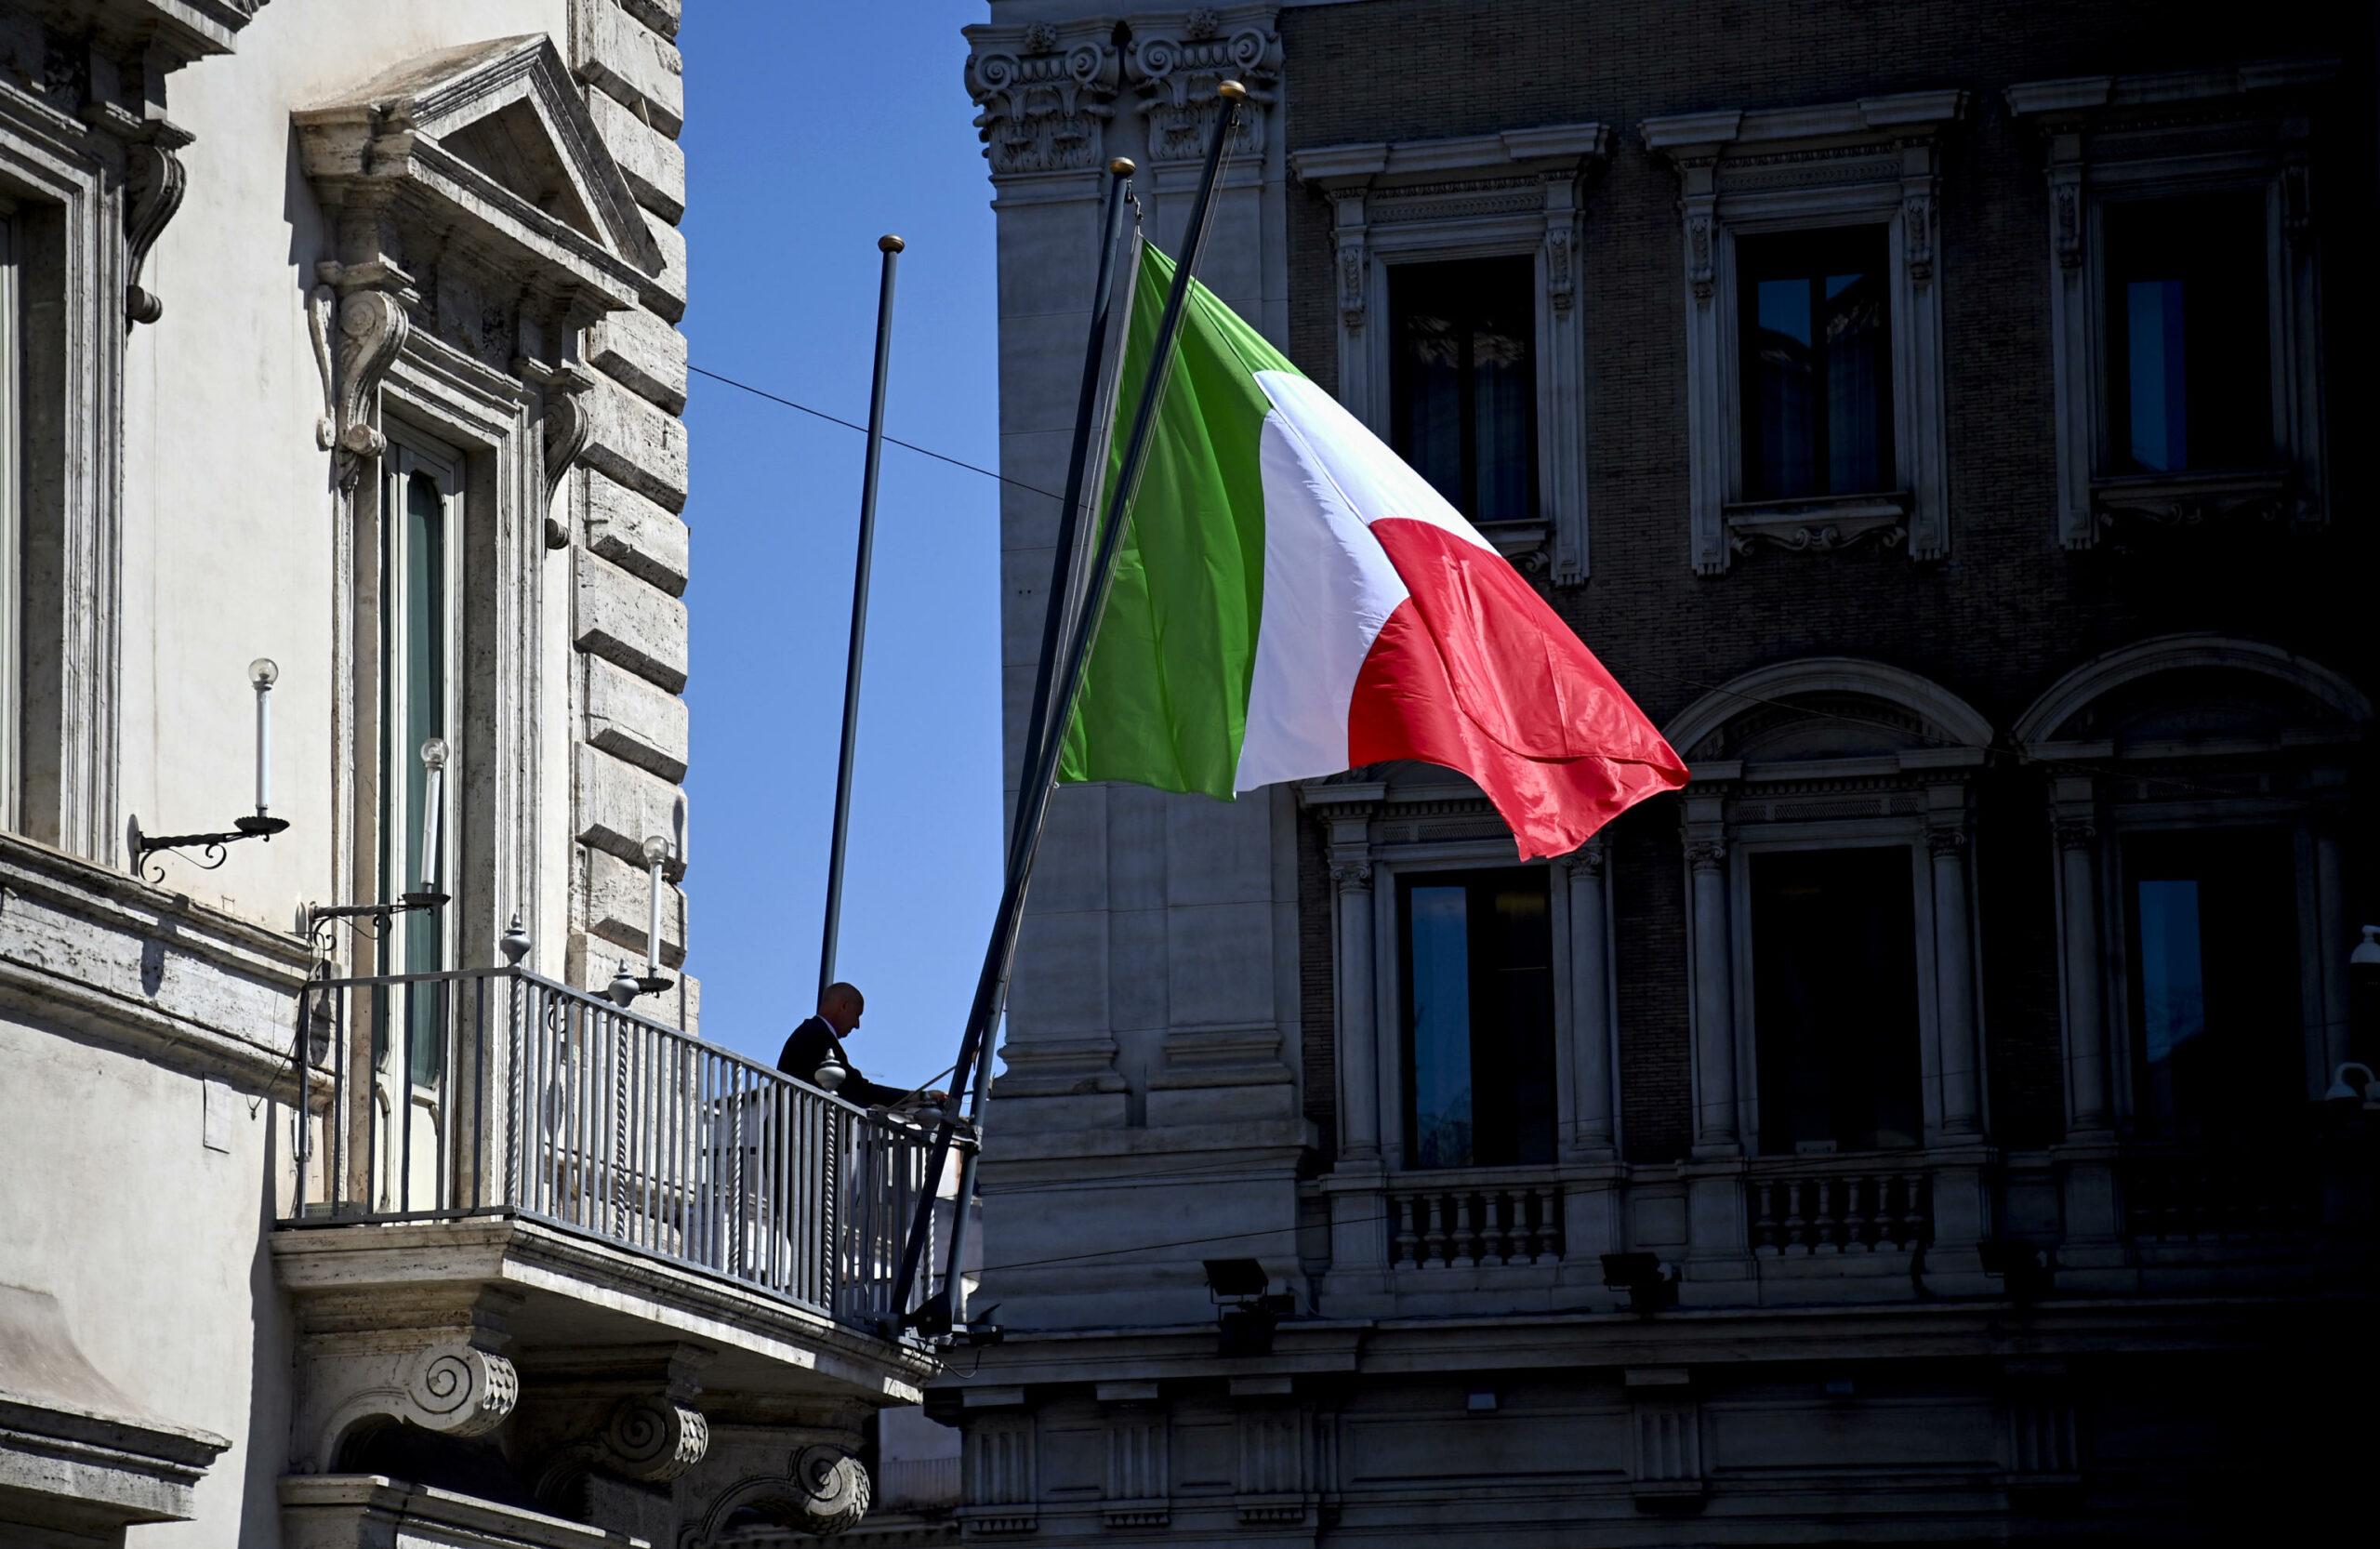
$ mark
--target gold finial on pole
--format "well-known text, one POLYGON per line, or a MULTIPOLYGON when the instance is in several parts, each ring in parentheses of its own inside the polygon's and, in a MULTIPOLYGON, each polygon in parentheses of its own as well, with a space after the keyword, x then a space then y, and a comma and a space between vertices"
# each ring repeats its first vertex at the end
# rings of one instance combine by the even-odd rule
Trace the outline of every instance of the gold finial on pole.
POLYGON ((1130 158, 1119 156, 1111 160, 1107 168, 1114 176, 1124 177, 1131 176, 1136 170, 1136 165, 1130 158))
POLYGON ((905 251, 906 242, 900 235, 887 233, 879 238, 878 245, 880 251, 888 254, 905 251))
POLYGON ((1219 83, 1216 89, 1218 97, 1237 102, 1246 100, 1249 94, 1245 85, 1236 80, 1225 80, 1219 83))

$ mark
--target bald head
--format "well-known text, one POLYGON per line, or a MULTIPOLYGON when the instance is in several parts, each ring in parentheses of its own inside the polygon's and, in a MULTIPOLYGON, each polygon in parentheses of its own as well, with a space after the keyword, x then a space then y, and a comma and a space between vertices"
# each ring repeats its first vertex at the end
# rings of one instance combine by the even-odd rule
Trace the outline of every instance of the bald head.
POLYGON ((818 1015, 834 1028, 838 1037, 848 1037, 857 1029, 864 1011, 864 997, 856 986, 845 982, 835 982, 823 992, 818 1002, 818 1015))

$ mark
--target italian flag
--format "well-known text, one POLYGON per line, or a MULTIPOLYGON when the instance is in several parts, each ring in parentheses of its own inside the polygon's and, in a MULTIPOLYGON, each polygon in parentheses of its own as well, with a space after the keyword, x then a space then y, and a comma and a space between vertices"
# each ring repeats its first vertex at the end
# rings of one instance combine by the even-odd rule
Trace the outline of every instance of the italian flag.
MULTIPOLYGON (((1633 802, 1686 782, 1685 764, 1619 684, 1514 567, 1430 484, 1203 285, 1193 283, 1108 600, 1066 735, 1061 779, 1122 781, 1218 797, 1400 758, 1447 766, 1474 779, 1513 829, 1522 857, 1567 854, 1633 802)), ((1173 260, 1143 244, 1126 331, 1113 424, 1130 423, 1152 353, 1173 260)), ((1123 449, 1111 444, 1110 482, 1123 449)))

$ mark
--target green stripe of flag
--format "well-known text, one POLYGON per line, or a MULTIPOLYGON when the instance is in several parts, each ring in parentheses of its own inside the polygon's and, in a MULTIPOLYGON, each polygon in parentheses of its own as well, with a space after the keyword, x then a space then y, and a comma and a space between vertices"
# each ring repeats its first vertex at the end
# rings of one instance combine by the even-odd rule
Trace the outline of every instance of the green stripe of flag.
MULTIPOLYGON (((1259 370, 1295 371, 1284 356, 1194 279, 1140 487, 1130 510, 1113 585, 1062 751, 1062 780, 1118 780, 1231 799, 1241 744, 1262 610, 1264 526, 1259 452, 1269 403, 1253 377, 1259 370)), ((1112 425, 1128 428, 1137 406, 1175 263, 1153 245, 1143 244, 1112 425)), ((1110 439, 1107 488, 1113 490, 1123 449, 1121 433, 1110 439)))

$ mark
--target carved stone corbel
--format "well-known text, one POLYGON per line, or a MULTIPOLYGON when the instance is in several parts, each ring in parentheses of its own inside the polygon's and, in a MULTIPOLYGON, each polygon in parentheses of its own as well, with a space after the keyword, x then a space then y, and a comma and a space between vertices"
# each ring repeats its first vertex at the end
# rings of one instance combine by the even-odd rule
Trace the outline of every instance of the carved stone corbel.
POLYGON ((530 1461, 536 1499, 549 1511, 577 1517, 589 1509, 589 1489, 595 1476, 642 1484, 669 1484, 700 1463, 709 1450, 710 1423, 695 1405, 711 1351, 686 1343, 661 1345, 596 1347, 562 1356, 548 1352, 528 1371, 535 1394, 513 1429, 510 1448, 516 1457, 530 1461))
POLYGON ((754 1517, 793 1532, 826 1537, 847 1531, 864 1518, 872 1502, 872 1482, 855 1455, 860 1438, 856 1428, 738 1423, 716 1427, 710 1450, 693 1478, 693 1488, 679 1487, 682 1527, 676 1549, 716 1549, 732 1524, 746 1525, 754 1517))
POLYGON ((333 452, 337 488, 350 494, 360 482, 365 464, 385 450, 385 438, 373 422, 378 387, 401 352, 412 324, 401 289, 408 288, 403 275, 388 264, 358 269, 325 261, 316 267, 323 283, 309 295, 309 313, 318 366, 324 373, 326 412, 317 424, 317 444, 333 452))
POLYGON ((127 281, 126 290, 126 326, 158 322, 164 311, 163 300, 139 284, 147 256, 180 206, 186 192, 186 171, 177 152, 192 141, 189 132, 161 122, 155 125, 148 139, 128 147, 127 198, 125 215, 127 281))
POLYGON ((392 1421, 458 1439, 484 1436, 504 1424, 520 1400, 521 1378, 509 1354, 511 1299, 492 1293, 447 1306, 412 1306, 328 1299, 305 1307, 298 1410, 293 1427, 297 1472, 336 1472, 347 1442, 376 1420, 392 1421))
POLYGON ((567 548, 571 540, 569 523, 553 515, 552 508, 570 469, 584 451, 590 438, 590 402, 587 395, 593 385, 592 377, 574 364, 566 364, 553 371, 543 386, 543 469, 545 483, 545 533, 549 549, 567 548))

